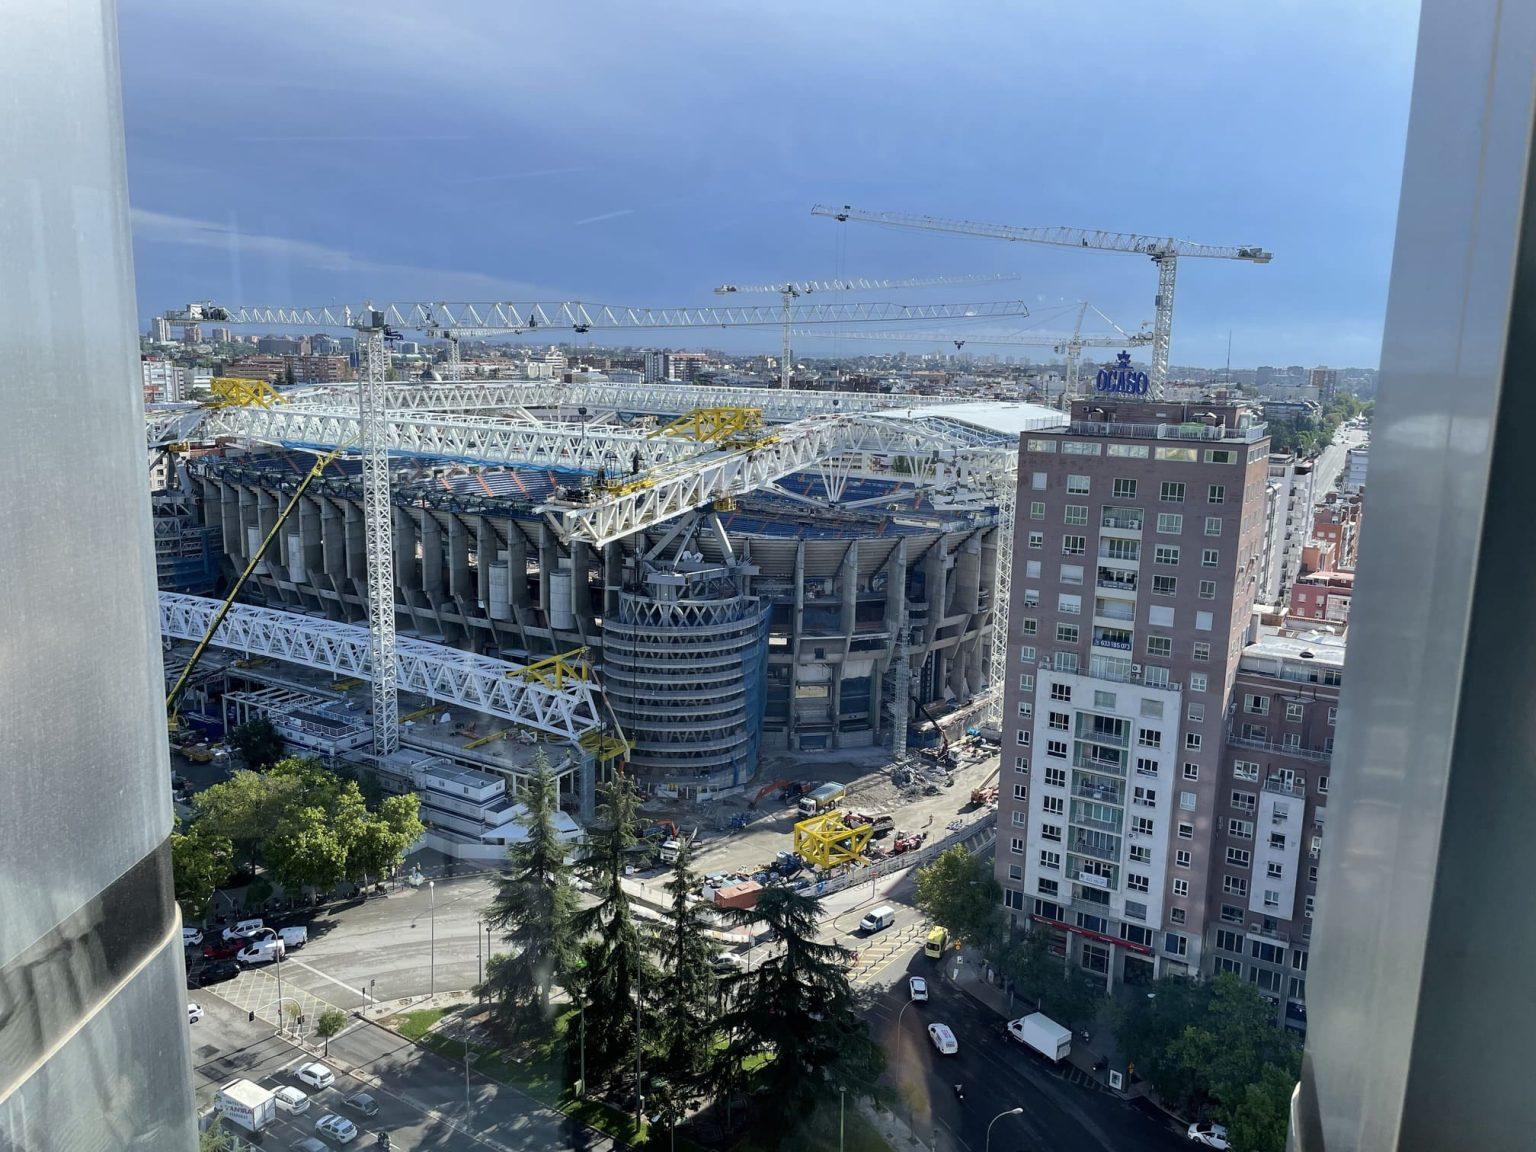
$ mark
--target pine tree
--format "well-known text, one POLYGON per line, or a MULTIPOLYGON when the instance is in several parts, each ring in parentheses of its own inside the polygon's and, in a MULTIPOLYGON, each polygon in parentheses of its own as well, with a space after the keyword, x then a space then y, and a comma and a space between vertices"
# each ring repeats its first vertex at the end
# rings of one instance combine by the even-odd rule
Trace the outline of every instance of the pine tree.
POLYGON ((499 876, 495 898, 485 914, 489 924, 511 948, 492 959, 482 988, 495 1004, 499 1018, 505 1027, 514 1028, 520 1023, 549 1020, 552 986, 568 981, 576 954, 579 937, 575 922, 579 904, 566 857, 567 845, 559 836, 554 820, 557 809, 557 781, 542 751, 536 753, 535 772, 524 798, 526 812, 519 818, 528 835, 507 850, 507 869, 499 876))
POLYGON ((639 1011, 642 992, 655 986, 646 940, 635 919, 630 899, 621 882, 627 866, 636 857, 639 840, 638 795, 630 778, 618 776, 605 788, 596 823, 589 833, 586 856, 578 868, 590 884, 597 903, 580 911, 575 919, 577 937, 583 941, 581 975, 578 983, 585 1014, 585 1063, 588 1081, 617 1083, 635 1067, 637 1037, 641 1030, 639 1011))
POLYGON ((766 1055, 770 1058, 748 1075, 748 1085, 771 1102, 786 1128, 810 1115, 817 1103, 836 1098, 838 1087, 855 1089, 874 1083, 883 1068, 884 1057, 869 1035, 867 1023, 860 1015, 846 969, 852 954, 840 946, 816 941, 819 900, 782 886, 764 889, 754 909, 732 915, 771 933, 778 950, 735 983, 735 1003, 722 1022, 730 1039, 723 1054, 730 1074, 750 1057, 766 1055))
POLYGON ((710 923, 693 895, 699 883, 691 863, 691 846, 683 842, 665 888, 670 898, 666 919, 660 927, 655 941, 660 962, 654 997, 654 1066, 667 1091, 652 1093, 667 1116, 679 1119, 708 1094, 713 1078, 713 1060, 719 986, 712 964, 714 949, 706 932, 710 923))

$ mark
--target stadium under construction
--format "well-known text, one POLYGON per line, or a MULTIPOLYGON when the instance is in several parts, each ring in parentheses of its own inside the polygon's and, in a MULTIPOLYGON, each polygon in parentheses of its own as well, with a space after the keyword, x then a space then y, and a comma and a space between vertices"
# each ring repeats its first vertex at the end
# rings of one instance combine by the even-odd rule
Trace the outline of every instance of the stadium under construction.
MULTIPOLYGON (((596 715, 568 726, 481 707, 467 693, 423 692, 436 723, 408 723, 401 742, 424 752, 428 731, 463 737, 437 750, 461 766, 519 775, 529 759, 497 760, 488 739, 523 730, 553 744, 570 807, 586 810, 602 764, 591 730, 612 721, 626 745, 628 764, 655 794, 702 800, 746 785, 763 750, 816 751, 884 744, 905 749, 909 730, 929 708, 951 709, 977 699, 994 675, 993 628, 1000 540, 1007 549, 1019 435, 1064 422, 1061 413, 1029 404, 674 385, 543 384, 390 385, 388 436, 396 634, 454 666, 458 653, 504 663, 514 684, 562 653, 584 676, 577 706, 596 715)), ((347 443, 359 419, 354 390, 309 388, 268 407, 216 408, 157 433, 152 411, 150 439, 184 448, 159 500, 163 619, 177 607, 175 592, 208 593, 208 550, 223 589, 271 536, 239 599, 311 633, 369 621, 364 488, 357 459, 340 455, 305 489, 285 522, 278 519, 320 450, 347 443)), ((227 693, 244 716, 264 699, 315 712, 347 667, 320 641, 301 659, 277 641, 252 641, 260 621, 246 623, 245 638, 218 642, 280 661, 219 660, 194 688, 187 711, 207 722, 230 720, 227 693), (307 666, 309 689, 282 669, 290 659, 307 666)))

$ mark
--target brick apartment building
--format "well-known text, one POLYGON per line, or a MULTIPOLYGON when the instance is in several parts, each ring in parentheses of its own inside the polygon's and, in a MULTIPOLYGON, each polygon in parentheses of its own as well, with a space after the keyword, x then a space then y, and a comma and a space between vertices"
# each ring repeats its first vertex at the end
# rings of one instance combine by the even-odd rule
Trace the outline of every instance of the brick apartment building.
POLYGON ((1348 622, 1354 582, 1354 572, 1322 570, 1302 575, 1293 586, 1287 616, 1292 625, 1305 626, 1309 621, 1343 628, 1348 622))
POLYGON ((1223 775, 1226 720, 1241 652, 1251 625, 1263 545, 1269 457, 1266 429, 1238 404, 1095 400, 1074 402, 1066 431, 1032 435, 1021 445, 1009 641, 1015 658, 1005 687, 997 871, 1012 923, 1045 928, 1075 962, 1115 983, 1200 970, 1207 936, 1213 846, 1226 792, 1223 775))

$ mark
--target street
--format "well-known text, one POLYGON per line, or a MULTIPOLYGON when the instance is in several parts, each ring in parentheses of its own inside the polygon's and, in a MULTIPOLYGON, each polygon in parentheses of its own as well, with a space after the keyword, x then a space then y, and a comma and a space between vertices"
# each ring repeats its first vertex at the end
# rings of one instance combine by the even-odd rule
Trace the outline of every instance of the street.
POLYGON ((1320 499, 1326 492, 1336 490, 1346 462, 1346 453, 1349 448, 1357 447, 1369 438, 1369 431, 1340 426, 1332 442, 1319 453, 1314 470, 1316 481, 1320 486, 1316 490, 1316 498, 1320 499))

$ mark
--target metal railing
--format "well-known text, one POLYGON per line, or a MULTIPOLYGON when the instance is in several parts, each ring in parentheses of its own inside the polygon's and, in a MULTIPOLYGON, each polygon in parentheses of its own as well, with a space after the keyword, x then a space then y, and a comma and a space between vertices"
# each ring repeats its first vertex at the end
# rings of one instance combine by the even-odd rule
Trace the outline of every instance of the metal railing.
POLYGON ((1155 423, 1151 424, 1114 422, 1072 421, 1068 428, 1068 434, 1122 437, 1126 438, 1195 441, 1210 441, 1235 440, 1252 444, 1267 435, 1267 424, 1260 422, 1230 430, 1225 424, 1211 425, 1155 423))
POLYGON ((1101 527, 1129 530, 1141 530, 1143 526, 1143 519, 1141 515, 1131 516, 1122 515, 1106 512, 1101 516, 1101 527))
POLYGON ((1265 739, 1257 739, 1238 735, 1230 729, 1227 735, 1228 744, 1236 747, 1292 756, 1320 763, 1330 763, 1332 753, 1301 747, 1290 747, 1265 739))

